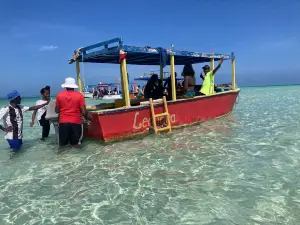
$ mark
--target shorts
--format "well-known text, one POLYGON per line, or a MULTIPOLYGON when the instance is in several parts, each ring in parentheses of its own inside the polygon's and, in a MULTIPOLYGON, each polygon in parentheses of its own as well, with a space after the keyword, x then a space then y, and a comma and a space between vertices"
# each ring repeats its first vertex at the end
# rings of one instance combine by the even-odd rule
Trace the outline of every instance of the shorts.
POLYGON ((83 126, 82 124, 64 123, 60 123, 58 128, 59 130, 59 144, 60 146, 64 146, 69 144, 73 145, 77 145, 81 144, 82 139, 83 135, 83 126))
POLYGON ((190 97, 195 96, 195 91, 187 91, 186 94, 186 96, 190 97))
POLYGON ((19 150, 21 148, 22 144, 23 144, 22 139, 15 139, 11 140, 7 139, 7 141, 11 149, 15 150, 19 150))

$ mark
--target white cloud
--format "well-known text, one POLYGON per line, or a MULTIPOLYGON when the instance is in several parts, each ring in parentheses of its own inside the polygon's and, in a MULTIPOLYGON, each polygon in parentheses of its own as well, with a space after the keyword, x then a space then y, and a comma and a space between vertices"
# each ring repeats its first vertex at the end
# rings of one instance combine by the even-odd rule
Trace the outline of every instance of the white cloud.
POLYGON ((58 46, 52 45, 44 45, 46 46, 42 46, 39 50, 40 51, 52 51, 58 48, 58 46))

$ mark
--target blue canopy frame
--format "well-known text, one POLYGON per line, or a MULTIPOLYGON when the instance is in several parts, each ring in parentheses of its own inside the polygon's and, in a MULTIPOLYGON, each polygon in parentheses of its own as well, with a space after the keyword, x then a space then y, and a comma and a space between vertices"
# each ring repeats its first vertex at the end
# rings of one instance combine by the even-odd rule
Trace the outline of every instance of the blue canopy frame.
MULTIPOLYGON (((119 64, 119 56, 121 50, 127 53, 126 58, 127 64, 138 65, 162 65, 162 54, 166 54, 167 56, 174 55, 175 65, 180 65, 200 63, 209 62, 213 58, 216 62, 222 58, 225 60, 231 59, 235 56, 231 55, 228 55, 212 53, 202 53, 196 52, 180 51, 172 49, 154 48, 148 46, 142 47, 131 46, 123 44, 123 38, 115 38, 110 40, 102 42, 75 50, 74 55, 69 61, 70 64, 76 62, 103 63, 119 64)), ((165 65, 170 65, 170 57, 165 57, 165 65)))

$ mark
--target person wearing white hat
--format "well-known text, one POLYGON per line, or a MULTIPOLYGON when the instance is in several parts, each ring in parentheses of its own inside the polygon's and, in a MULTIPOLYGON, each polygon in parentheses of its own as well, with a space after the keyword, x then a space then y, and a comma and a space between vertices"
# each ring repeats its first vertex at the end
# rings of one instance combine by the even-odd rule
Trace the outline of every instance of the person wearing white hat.
POLYGON ((59 145, 62 146, 69 145, 67 144, 76 145, 81 144, 82 139, 83 135, 83 126, 82 115, 88 120, 90 119, 88 114, 87 114, 85 101, 84 96, 80 93, 74 90, 79 87, 77 86, 74 78, 69 77, 65 79, 65 83, 60 86, 66 89, 58 94, 56 98, 56 106, 55 110, 59 115, 59 145))

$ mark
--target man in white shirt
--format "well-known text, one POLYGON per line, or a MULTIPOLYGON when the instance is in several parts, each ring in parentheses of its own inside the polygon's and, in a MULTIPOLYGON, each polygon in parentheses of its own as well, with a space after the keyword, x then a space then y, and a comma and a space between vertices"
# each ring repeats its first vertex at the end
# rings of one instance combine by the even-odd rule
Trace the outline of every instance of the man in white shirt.
POLYGON ((37 110, 47 105, 50 102, 47 102, 41 105, 29 107, 24 106, 20 105, 22 100, 20 94, 16 91, 15 90, 7 94, 8 101, 11 103, 7 106, 3 107, 0 111, 0 119, 3 119, 3 126, 0 125, 0 129, 5 132, 5 138, 8 142, 9 146, 14 150, 19 150, 23 143, 22 141, 23 135, 23 113, 28 111, 37 110))
MULTIPOLYGON (((32 120, 30 124, 31 127, 33 127, 35 122, 36 117, 38 122, 38 123, 42 128, 42 138, 40 139, 44 141, 49 135, 50 129, 50 121, 46 119, 47 106, 44 106, 38 110, 33 112, 32 116, 32 120)), ((41 92, 42 99, 37 101, 36 104, 37 105, 41 105, 51 100, 50 95, 50 88, 49 86, 45 86, 47 87, 41 89, 40 94, 41 92)))

